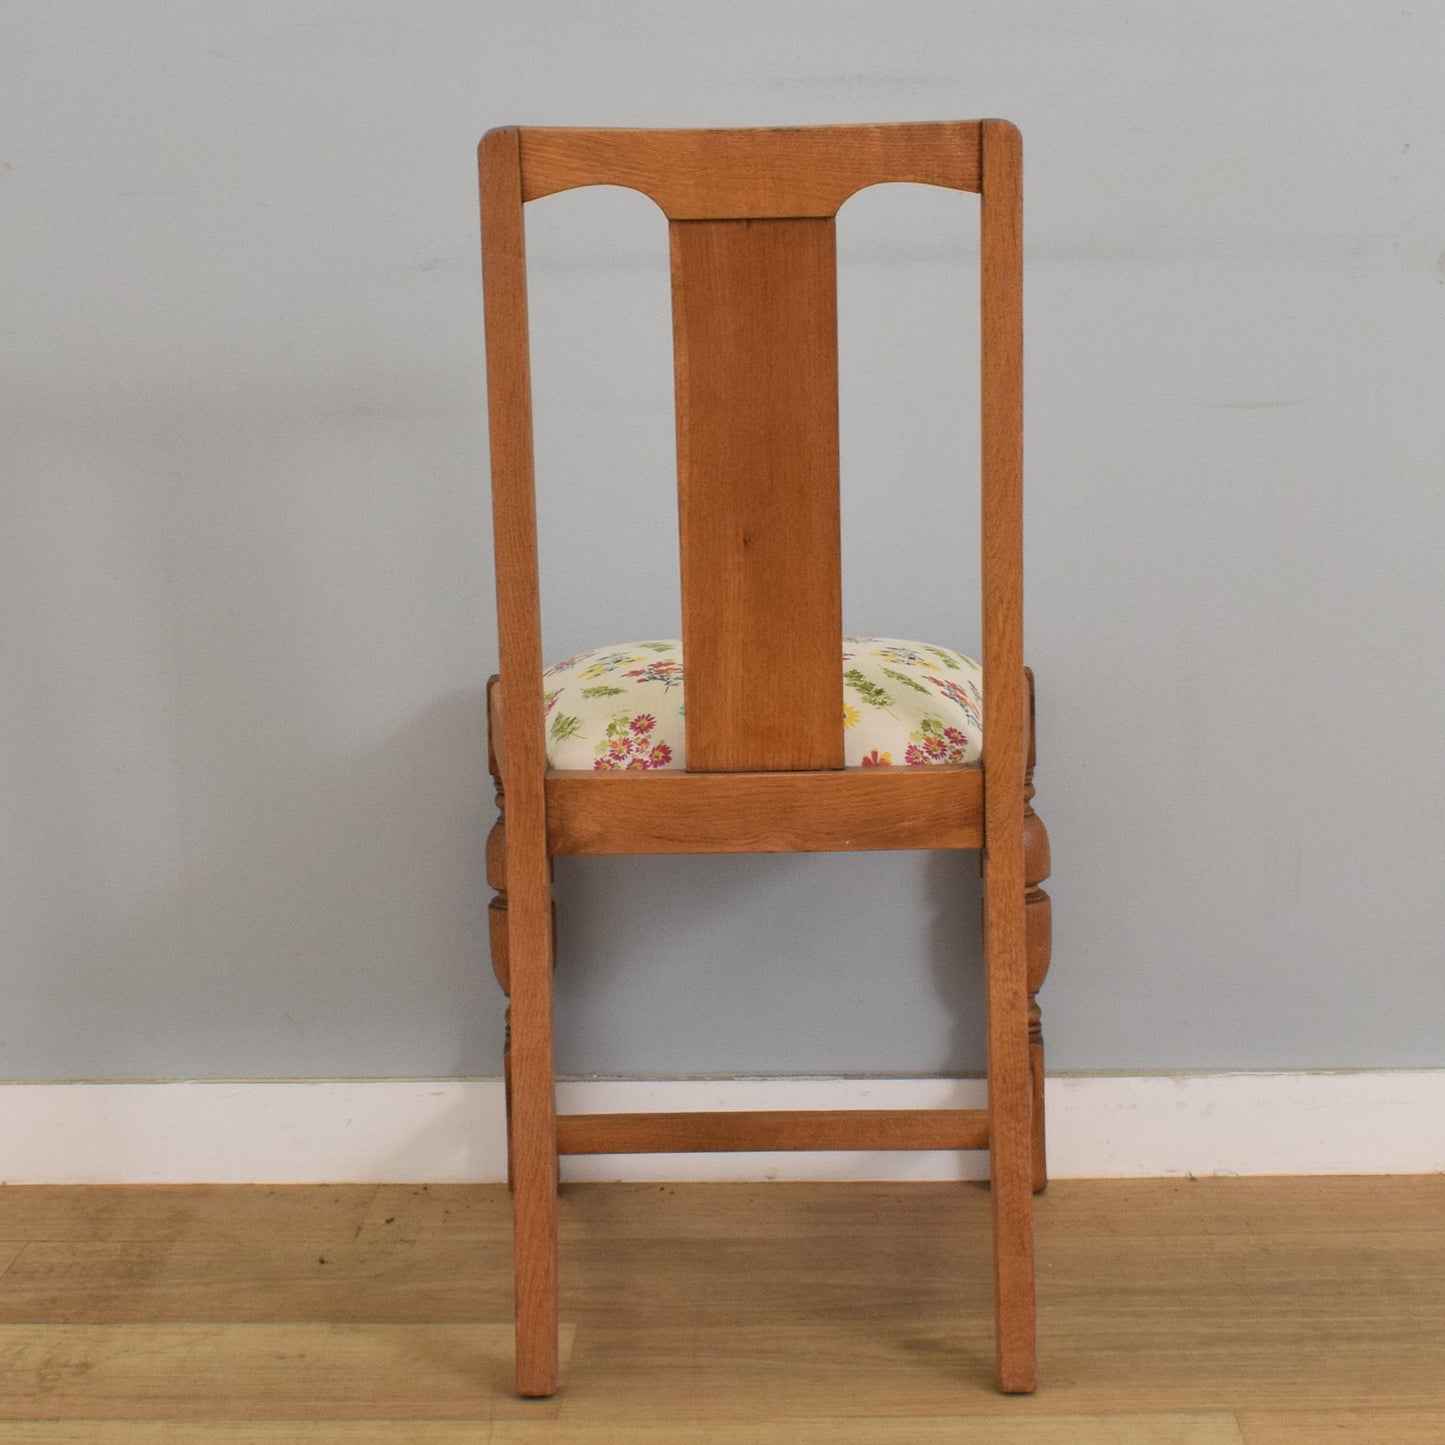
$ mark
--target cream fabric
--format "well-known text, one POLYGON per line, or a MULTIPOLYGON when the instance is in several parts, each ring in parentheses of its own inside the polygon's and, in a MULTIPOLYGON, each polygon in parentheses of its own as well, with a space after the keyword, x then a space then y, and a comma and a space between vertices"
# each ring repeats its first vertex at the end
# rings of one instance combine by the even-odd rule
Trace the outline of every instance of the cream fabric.
MULTIPOLYGON (((680 641, 665 639, 597 648, 567 658, 544 671, 549 765, 557 770, 680 768, 685 767, 684 666, 680 641)), ((893 638, 845 637, 842 641, 844 687, 840 701, 846 765, 921 765, 975 761, 981 754, 981 670, 976 662, 952 649, 893 638)))

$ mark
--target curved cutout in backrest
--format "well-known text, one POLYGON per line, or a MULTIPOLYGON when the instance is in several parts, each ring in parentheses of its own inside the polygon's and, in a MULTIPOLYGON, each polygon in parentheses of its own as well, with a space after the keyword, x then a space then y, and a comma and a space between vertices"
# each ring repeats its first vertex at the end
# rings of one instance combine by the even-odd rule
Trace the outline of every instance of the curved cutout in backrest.
POLYGON ((854 192, 881 182, 913 182, 975 192, 980 189, 980 122, 924 122, 857 126, 696 130, 525 128, 519 130, 523 201, 530 201, 563 190, 598 184, 621 185, 647 194, 671 220, 751 219, 781 217, 831 217, 854 192))

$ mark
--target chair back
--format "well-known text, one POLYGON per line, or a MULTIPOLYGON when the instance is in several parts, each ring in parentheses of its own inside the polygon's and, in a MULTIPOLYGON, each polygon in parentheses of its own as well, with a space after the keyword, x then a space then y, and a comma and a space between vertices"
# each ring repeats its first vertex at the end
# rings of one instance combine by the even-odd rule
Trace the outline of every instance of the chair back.
POLYGON ((540 634, 527 356, 522 205, 558 191, 595 184, 623 185, 648 195, 669 219, 672 282, 687 768, 691 771, 808 771, 843 767, 838 392, 835 215, 850 194, 879 182, 913 181, 981 193, 983 590, 986 749, 1022 778, 1020 284, 1018 131, 1004 121, 750 130, 515 129, 489 132, 481 147, 485 288, 504 711, 524 713, 529 754, 541 746, 540 634), (1001 727, 1018 745, 988 746, 989 727, 1001 727), (525 675, 537 703, 526 704, 517 682, 525 675))

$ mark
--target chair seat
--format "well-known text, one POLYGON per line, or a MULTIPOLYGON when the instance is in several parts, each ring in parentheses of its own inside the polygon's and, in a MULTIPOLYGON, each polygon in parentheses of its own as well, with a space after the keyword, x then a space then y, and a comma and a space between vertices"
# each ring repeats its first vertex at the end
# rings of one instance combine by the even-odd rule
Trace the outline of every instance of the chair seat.
MULTIPOLYGON (((596 648, 564 659, 544 671, 548 765, 562 771, 685 768, 684 665, 680 640, 660 640, 596 648)), ((900 639, 856 636, 842 638, 843 688, 840 702, 846 766, 911 765, 973 762, 981 756, 981 669, 975 661, 949 648, 900 639)))

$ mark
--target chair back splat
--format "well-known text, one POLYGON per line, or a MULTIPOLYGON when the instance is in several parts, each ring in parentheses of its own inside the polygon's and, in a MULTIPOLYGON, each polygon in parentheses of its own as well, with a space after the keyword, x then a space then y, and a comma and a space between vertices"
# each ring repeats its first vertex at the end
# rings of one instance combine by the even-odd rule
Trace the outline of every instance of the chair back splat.
POLYGON ((1022 314, 1019 136, 1007 121, 985 121, 750 130, 505 129, 489 132, 479 150, 500 665, 488 695, 489 753, 501 814, 488 846, 493 965, 509 996, 507 1062, 509 1176, 514 1190, 518 1393, 549 1395, 557 1386, 557 1187, 559 1154, 778 1149, 988 1149, 992 1185, 997 1377, 1006 1392, 1035 1388, 1032 1191, 1044 1187, 1042 1040, 1035 997, 1048 966, 1047 834, 1032 807, 1032 689, 1022 655, 1022 314), (989 1089, 986 1109, 557 1116, 554 1092, 551 861, 558 854, 781 851, 875 848, 982 849, 989 1089), (543 673, 525 274, 524 205, 565 189, 607 184, 639 190, 658 204, 670 227, 683 637, 597 658, 584 653, 543 673), (982 693, 976 664, 947 647, 842 635, 835 215, 855 191, 883 182, 913 182, 981 193, 982 693), (892 678, 902 731, 869 749, 845 689, 871 701, 885 694, 892 678), (576 698, 617 698, 593 735, 558 701, 573 667, 576 698))
POLYGON ((832 217, 670 221, 675 352, 684 655, 687 668, 686 744, 689 769, 700 771, 805 770, 842 767, 842 629, 835 239, 832 217))

